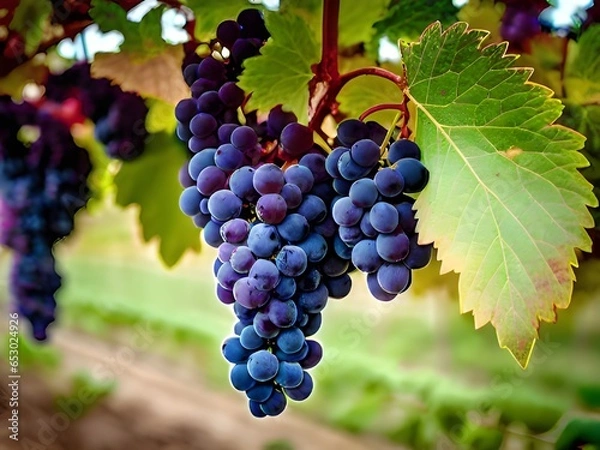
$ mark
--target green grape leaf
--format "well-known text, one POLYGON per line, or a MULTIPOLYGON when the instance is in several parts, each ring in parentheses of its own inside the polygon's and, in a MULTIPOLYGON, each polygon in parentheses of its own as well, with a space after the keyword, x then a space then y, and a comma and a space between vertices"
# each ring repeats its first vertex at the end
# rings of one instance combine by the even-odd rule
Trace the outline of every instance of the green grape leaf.
MULTIPOLYGON (((358 117, 366 110, 375 105, 386 103, 401 103, 403 99, 403 95, 399 87, 390 81, 377 76, 361 76, 350 81, 341 91, 337 98, 340 104, 339 109, 344 113, 350 117, 358 117)), ((345 72, 361 67, 370 66, 374 66, 375 62, 367 58, 359 57, 344 60, 341 69, 345 72)), ((383 124, 387 127, 391 124, 397 112, 396 110, 385 110, 368 116, 367 120, 374 120, 383 124)), ((392 65, 383 65, 384 68, 393 71, 399 71, 398 66, 392 65)))
POLYGON ((565 69, 565 78, 564 82, 567 95, 570 102, 577 103, 593 103, 600 104, 600 79, 598 75, 600 72, 600 24, 593 25, 584 32, 576 46, 575 55, 565 69))
POLYGON ((9 28, 20 33, 23 37, 25 41, 25 53, 30 56, 37 50, 44 37, 45 32, 50 22, 50 16, 52 12, 52 5, 50 1, 28 0, 21 0, 14 12, 9 28))
MULTIPOLYGON (((583 153, 590 163, 590 166, 582 170, 582 174, 595 186, 594 193, 600 200, 600 105, 592 104, 581 105, 577 104, 566 103, 564 112, 559 121, 559 123, 574 129, 587 137, 583 153)), ((600 229, 600 210, 597 208, 592 211, 597 229, 600 229)))
POLYGON ((157 99, 148 99, 146 103, 149 109, 146 119, 145 126, 149 133, 156 133, 163 132, 172 133, 176 130, 177 121, 175 117, 173 104, 157 99))
MULTIPOLYGON (((371 41, 375 30, 372 25, 382 19, 386 16, 390 0, 376 0, 368 2, 358 2, 354 0, 340 0, 338 44, 341 49, 347 48, 360 43, 371 41)), ((304 0, 300 2, 295 0, 281 0, 280 5, 280 11, 297 15, 313 30, 313 34, 318 36, 318 43, 321 39, 321 33, 323 4, 322 0, 304 0)))
POLYGON ((173 267, 188 249, 200 251, 199 232, 190 219, 179 210, 178 201, 182 189, 178 182, 178 172, 186 160, 186 150, 181 142, 171 134, 159 133, 150 135, 147 140, 145 151, 140 157, 133 161, 124 163, 114 179, 117 190, 116 201, 120 206, 139 205, 139 218, 145 242, 157 237, 160 242, 159 249, 160 256, 168 267, 173 267))
POLYGON ((257 109, 261 111, 266 111, 281 103, 285 109, 294 111, 301 122, 307 122, 309 99, 309 82, 313 76, 311 66, 319 61, 319 47, 306 23, 297 15, 272 13, 266 15, 266 25, 271 34, 270 38, 261 50, 262 55, 246 60, 244 71, 239 80, 239 85, 247 92, 253 92, 247 105, 248 109, 257 109))
MULTIPOLYGON (((386 36, 394 43, 400 39, 417 40, 423 29, 436 20, 442 22, 445 26, 455 22, 458 9, 453 4, 452 0, 405 0, 397 3, 390 8, 385 18, 375 23, 376 37, 379 38, 386 36)), ((368 6, 371 3, 365 2, 368 6)))
POLYGON ((5 76, 0 78, 0 95, 9 95, 16 99, 20 99, 23 93, 23 89, 26 84, 32 82, 38 84, 43 84, 47 77, 49 71, 47 65, 35 58, 18 65, 5 76))
POLYGON ((531 69, 511 67, 516 56, 506 55, 506 43, 482 46, 488 32, 468 29, 467 23, 457 23, 443 32, 439 22, 426 29, 418 42, 401 46, 408 82, 407 93, 416 110, 416 140, 423 152, 423 162, 430 172, 430 181, 415 203, 419 220, 420 243, 435 242, 444 273, 452 270, 459 273, 460 312, 472 311, 477 329, 489 322, 495 327, 500 345, 510 351, 522 367, 526 367, 542 321, 556 321, 556 308, 566 308, 569 304, 574 281, 573 265, 577 264, 575 248, 590 251, 591 241, 584 227, 594 226, 588 207, 598 205, 590 186, 577 169, 587 166, 588 162, 578 150, 583 147, 584 137, 572 130, 553 124, 560 115, 562 106, 549 89, 530 82, 531 69))
POLYGON ((135 22, 127 20, 127 12, 120 6, 115 3, 104 0, 93 0, 90 15, 98 25, 101 31, 105 32, 116 30, 123 34, 124 41, 120 48, 123 51, 135 55, 137 59, 148 59, 161 53, 168 45, 162 38, 162 33, 161 18, 164 11, 164 7, 160 6, 151 10, 145 14, 140 22, 135 22))
POLYGON ((91 66, 92 76, 99 78, 105 77, 120 85, 123 90, 136 92, 143 96, 156 98, 174 105, 180 100, 189 96, 189 89, 184 80, 181 69, 181 65, 184 55, 183 48, 180 44, 176 46, 169 46, 160 53, 150 58, 140 60, 135 53, 128 52, 96 54, 91 66))
POLYGON ((564 112, 559 121, 559 123, 574 129, 584 135, 586 139, 584 150, 586 157, 590 162, 590 167, 584 169, 582 172, 586 178, 596 184, 600 184, 600 105, 583 105, 566 103, 564 112))
MULTIPOLYGON (((342 0, 340 8, 339 25, 339 34, 338 39, 341 47, 347 47, 364 42, 370 42, 376 31, 374 24, 379 20, 384 18, 388 9, 389 0, 375 0, 358 2, 354 0, 342 0)), ((414 16, 415 10, 414 6, 410 13, 414 16)), ((432 22, 428 21, 426 25, 432 22)), ((399 4, 404 4, 404 1, 399 4)))
POLYGON ((230 19, 235 20, 240 11, 249 8, 262 9, 263 5, 250 2, 246 0, 229 0, 225 2, 221 0, 187 0, 186 6, 193 11, 196 18, 195 31, 195 37, 201 41, 208 41, 215 37, 217 27, 222 21, 230 19))
POLYGON ((92 0, 89 12, 90 16, 98 26, 100 31, 106 33, 113 30, 119 30, 125 35, 130 27, 137 27, 137 24, 134 23, 127 20, 127 12, 121 6, 116 3, 105 0, 92 0))
POLYGON ((77 124, 71 127, 71 131, 74 141, 81 147, 87 150, 92 163, 92 170, 88 177, 87 182, 91 192, 91 197, 86 206, 86 211, 91 212, 98 210, 104 207, 106 198, 114 192, 113 175, 110 169, 111 159, 106 155, 105 145, 99 142, 94 135, 94 126, 90 119, 83 124, 77 124))

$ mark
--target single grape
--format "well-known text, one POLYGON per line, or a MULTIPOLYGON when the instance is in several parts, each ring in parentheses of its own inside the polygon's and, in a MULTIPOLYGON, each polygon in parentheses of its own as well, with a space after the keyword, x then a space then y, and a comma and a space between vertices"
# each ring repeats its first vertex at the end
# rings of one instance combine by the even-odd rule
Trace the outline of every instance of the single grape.
POLYGON ((385 202, 377 202, 371 209, 369 213, 369 218, 371 226, 380 233, 392 233, 397 227, 399 222, 398 211, 392 204, 385 202))
POLYGON ((237 148, 241 150, 246 150, 250 149, 254 147, 258 144, 258 137, 255 131, 251 127, 247 126, 238 126, 232 133, 230 139, 232 144, 237 148))
POLYGON ((241 345, 239 337, 230 337, 223 342, 222 349, 222 353, 226 360, 232 363, 236 364, 245 363, 251 355, 251 353, 241 345))
POLYGON ((316 290, 309 292, 305 292, 301 293, 298 297, 298 305, 305 311, 309 313, 317 313, 323 310, 327 303, 328 293, 326 286, 324 284, 320 284, 316 290))
POLYGON ((253 327, 254 326, 249 325, 244 327, 239 336, 241 346, 248 350, 255 350, 259 349, 265 345, 265 340, 257 334, 253 327))
POLYGON ((411 269, 419 269, 424 267, 430 262, 433 248, 432 244, 420 245, 418 243, 418 235, 416 234, 411 236, 409 240, 409 244, 410 248, 407 256, 403 261, 406 266, 411 269))
POLYGON ((304 372, 302 367, 300 363, 294 362, 289 362, 283 361, 279 363, 279 368, 278 373, 274 381, 283 388, 287 388, 288 389, 297 387, 301 384, 304 377, 304 372))
POLYGON ((309 373, 305 371, 303 379, 301 383, 298 387, 290 389, 284 389, 285 394, 291 399, 297 401, 302 401, 308 398, 312 392, 314 386, 312 378, 309 373))
POLYGON ((397 162, 395 168, 402 176, 404 180, 404 191, 407 193, 412 193, 419 192, 424 189, 429 179, 429 172, 418 159, 410 158, 403 158, 397 162))
POLYGON ((350 197, 344 197, 335 203, 332 210, 332 214, 335 221, 339 226, 350 227, 360 222, 363 214, 363 209, 355 205, 352 201, 350 197))
MULTIPOLYGON (((233 286, 233 294, 236 301, 242 306, 249 309, 253 309, 258 308, 266 304, 269 300, 269 293, 259 289, 255 280, 248 277, 244 277, 238 279, 233 286)), ((263 337, 262 334, 258 333, 263 337)))
POLYGON ((218 148, 215 154, 214 159, 215 165, 221 169, 226 172, 232 172, 244 165, 245 161, 245 157, 243 152, 238 149, 231 144, 221 144, 218 148))
POLYGON ((258 218, 263 222, 270 224, 278 224, 282 222, 286 216, 287 212, 287 204, 285 200, 281 195, 274 193, 261 196, 256 203, 256 213, 258 218))
POLYGON ((281 223, 277 225, 277 230, 282 238, 288 242, 293 243, 301 241, 308 235, 310 228, 308 221, 305 216, 297 213, 291 213, 285 217, 285 218, 281 223))
POLYGON ((409 239, 405 233, 401 231, 395 231, 394 233, 388 234, 380 234, 376 240, 377 251, 381 257, 383 259, 388 262, 398 262, 405 258, 408 255, 410 246, 409 239))
POLYGON ((316 366, 322 358, 323 354, 323 349, 321 345, 317 341, 311 340, 307 340, 307 342, 309 349, 307 356, 303 359, 300 363, 301 368, 305 369, 309 369, 316 366))
POLYGON ((237 364, 232 367, 230 374, 230 381, 234 388, 240 391, 245 391, 251 388, 256 385, 256 381, 249 375, 246 364, 237 364))
POLYGON ((376 143, 369 139, 361 139, 352 145, 350 153, 352 160, 362 167, 371 168, 375 166, 378 162, 380 157, 380 148, 376 143))
POLYGON ((279 167, 272 163, 268 163, 261 166, 256 169, 254 174, 253 183, 254 188, 259 194, 264 195, 272 193, 280 193, 283 186, 284 186, 285 182, 283 171, 279 167))
POLYGON ((278 390, 274 390, 271 396, 264 402, 260 404, 260 408, 266 415, 271 416, 276 416, 280 414, 285 410, 287 402, 286 398, 284 394, 278 390))
POLYGON ((390 145, 388 152, 388 160, 390 164, 393 164, 404 158, 412 158, 420 160, 421 154, 419 146, 415 143, 407 139, 399 139, 390 145))
POLYGON ((277 269, 284 275, 290 277, 296 277, 301 275, 307 268, 308 261, 306 252, 300 247, 293 245, 284 245, 276 256, 276 263, 277 269))
POLYGON ((374 178, 374 182, 378 191, 382 196, 389 197, 394 197, 402 193, 404 186, 404 180, 400 172, 388 167, 386 167, 378 171, 374 178))
POLYGON ((397 263, 393 264, 387 263, 382 265, 377 272, 377 282, 382 289, 387 292, 394 295, 402 293, 410 286, 411 280, 411 271, 402 263, 397 263))
POLYGON ((203 197, 198 191, 196 187, 192 186, 185 189, 182 192, 179 199, 179 207, 183 213, 189 216, 194 216, 200 212, 200 208, 199 204, 203 197))
POLYGON ((231 191, 227 189, 222 189, 215 192, 209 198, 208 206, 210 214, 216 219, 224 222, 236 217, 238 217, 242 209, 242 200, 231 191))
POLYGON ((367 239, 358 242, 352 249, 352 262, 356 268, 365 273, 372 273, 378 270, 384 262, 378 252, 375 240, 367 239))
POLYGON ((299 156, 307 152, 314 144, 313 133, 309 128, 297 122, 292 122, 284 127, 281 133, 281 144, 285 152, 292 156, 299 156))
POLYGON ((294 328, 285 329, 281 331, 277 337, 276 343, 279 348, 284 352, 289 354, 294 353, 300 350, 305 342, 305 337, 302 331, 298 328, 292 327, 294 328))
POLYGON ((297 321, 298 311, 296 304, 291 300, 284 301, 276 299, 272 299, 268 305, 268 316, 270 321, 279 328, 289 328, 297 321))
POLYGON ((280 274, 278 269, 274 263, 265 259, 258 259, 249 271, 248 277, 255 280, 254 286, 261 291, 270 291, 276 287, 280 280, 280 274))
POLYGON ((372 179, 365 178, 355 181, 352 185, 349 192, 349 197, 354 205, 360 208, 369 208, 374 205, 377 200, 379 193, 376 184, 372 179))
POLYGON ((346 119, 339 124, 337 128, 337 139, 345 146, 350 147, 358 141, 362 139, 368 139, 370 136, 370 131, 368 126, 362 121, 355 119, 346 119))
POLYGON ((255 255, 262 258, 267 258, 271 256, 281 248, 281 240, 276 227, 268 224, 259 223, 254 225, 251 229, 248 237, 247 244, 255 255))

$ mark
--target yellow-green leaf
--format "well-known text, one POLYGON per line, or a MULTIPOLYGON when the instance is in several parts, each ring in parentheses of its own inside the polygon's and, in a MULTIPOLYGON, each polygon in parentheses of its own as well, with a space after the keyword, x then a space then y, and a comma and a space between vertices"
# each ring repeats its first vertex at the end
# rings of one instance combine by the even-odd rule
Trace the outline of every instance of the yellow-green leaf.
POLYGON ((310 29, 302 19, 296 15, 271 13, 266 15, 266 24, 271 36, 267 42, 261 50, 261 55, 246 60, 244 72, 240 78, 239 85, 247 92, 253 92, 247 105, 248 109, 257 109, 264 112, 281 103, 285 109, 294 111, 301 122, 306 122, 308 117, 309 89, 308 83, 313 77, 311 66, 319 61, 319 48, 310 29))
POLYGON ((461 312, 473 312, 476 328, 491 322, 496 329, 500 345, 507 348, 524 368, 527 364, 542 321, 556 321, 556 308, 565 308, 569 305, 574 279, 573 266, 577 264, 575 248, 590 251, 591 241, 585 229, 594 225, 588 207, 598 204, 590 185, 577 170, 589 164, 579 150, 583 147, 584 137, 570 129, 554 124, 562 110, 561 102, 553 98, 550 89, 528 82, 532 70, 512 67, 515 57, 505 54, 506 44, 483 45, 488 32, 469 29, 466 23, 455 24, 443 32, 440 23, 435 23, 425 30, 419 42, 401 46, 409 85, 407 92, 416 109, 416 141, 423 151, 423 161, 431 173, 430 181, 416 202, 421 243, 434 242, 442 263, 442 272, 454 271, 460 273, 459 284, 461 312))
POLYGON ((173 134, 159 133, 150 135, 147 140, 145 151, 140 157, 130 162, 124 162, 114 179, 117 189, 116 201, 120 206, 139 205, 140 210, 139 217, 144 239, 148 241, 156 237, 160 241, 159 252, 166 265, 170 267, 176 264, 188 249, 200 251, 199 230, 193 225, 192 221, 179 210, 178 201, 182 189, 178 182, 178 171, 186 160, 186 148, 173 134))

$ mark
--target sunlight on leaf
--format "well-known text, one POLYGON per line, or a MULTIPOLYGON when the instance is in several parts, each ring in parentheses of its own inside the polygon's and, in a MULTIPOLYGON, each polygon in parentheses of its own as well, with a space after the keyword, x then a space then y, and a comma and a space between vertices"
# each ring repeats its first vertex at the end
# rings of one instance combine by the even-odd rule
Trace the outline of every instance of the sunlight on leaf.
POLYGON ((496 329, 500 345, 509 349, 522 367, 527 365, 541 321, 555 322, 557 309, 569 306, 574 280, 573 266, 577 264, 575 248, 590 251, 591 241, 584 227, 594 226, 588 207, 598 204, 590 185, 577 169, 587 166, 588 162, 580 151, 585 137, 569 129, 553 124, 560 115, 563 107, 548 88, 528 82, 532 70, 512 67, 515 57, 505 54, 506 44, 483 46, 482 42, 489 33, 479 30, 467 30, 467 23, 457 23, 443 32, 440 23, 435 23, 426 30, 418 43, 402 45, 409 86, 407 93, 417 109, 417 142, 423 150, 423 160, 431 174, 430 182, 416 202, 421 243, 434 242, 442 263, 442 272, 454 271, 460 273, 459 285, 461 312, 472 311, 478 328, 490 322, 496 329))
POLYGON ((97 54, 91 66, 92 76, 98 78, 105 77, 120 85, 123 90, 136 92, 143 96, 153 97, 170 103, 174 105, 180 100, 189 96, 189 89, 182 77, 181 64, 183 57, 183 50, 181 46, 173 46, 160 54, 149 59, 139 60, 133 55, 126 52, 97 54))

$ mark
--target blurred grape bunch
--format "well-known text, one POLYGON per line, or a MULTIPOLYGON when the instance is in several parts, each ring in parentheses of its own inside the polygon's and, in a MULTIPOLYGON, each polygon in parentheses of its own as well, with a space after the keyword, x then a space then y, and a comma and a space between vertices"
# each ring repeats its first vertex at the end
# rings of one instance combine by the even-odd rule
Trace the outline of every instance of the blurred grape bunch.
POLYGON ((87 152, 75 144, 69 130, 69 125, 53 117, 51 113, 26 102, 17 105, 6 95, 0 98, 0 121, 3 125, 0 134, 0 243, 14 250, 14 255, 9 284, 9 288, 15 302, 16 311, 31 322, 34 339, 46 340, 46 328, 53 321, 56 304, 54 295, 61 285, 61 277, 56 271, 53 247, 56 242, 68 235, 73 230, 75 213, 86 204, 89 197, 87 178, 91 171, 91 162, 87 152))
POLYGON ((148 109, 143 98, 134 93, 123 91, 119 86, 111 84, 110 80, 103 78, 92 78, 89 64, 84 62, 76 64, 62 73, 50 75, 46 83, 46 100, 64 105, 68 102, 76 102, 79 109, 84 116, 89 118, 96 124, 95 133, 96 139, 105 145, 106 153, 112 158, 128 161, 135 159, 143 153, 145 141, 148 134, 145 126, 145 122, 148 109))

